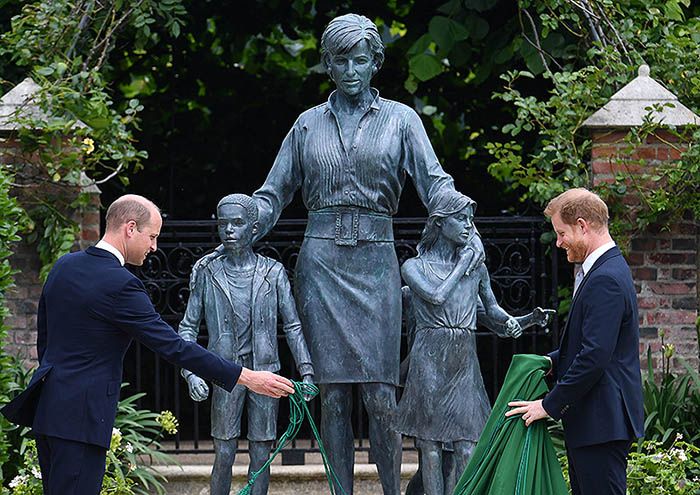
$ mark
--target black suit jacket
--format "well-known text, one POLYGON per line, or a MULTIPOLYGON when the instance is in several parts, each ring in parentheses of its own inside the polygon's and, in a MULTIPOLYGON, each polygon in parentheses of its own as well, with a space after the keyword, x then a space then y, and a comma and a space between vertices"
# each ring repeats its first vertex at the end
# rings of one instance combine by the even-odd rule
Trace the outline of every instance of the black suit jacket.
POLYGON ((584 278, 575 295, 558 350, 550 354, 557 383, 543 400, 543 407, 553 419, 562 419, 567 445, 574 448, 617 440, 631 440, 643 436, 644 420, 639 351, 639 335, 636 293, 629 268, 618 248, 614 247, 603 254, 594 264, 584 278))
POLYGON ((186 368, 230 391, 238 380, 242 368, 209 352, 195 343, 184 341, 156 312, 141 281, 121 265, 114 255, 102 249, 90 247, 86 251, 68 254, 59 259, 50 273, 44 286, 39 305, 38 318, 38 355, 40 364, 26 390, 3 408, 2 413, 12 422, 31 427, 37 433, 94 444, 108 449, 117 407, 122 377, 123 358, 131 342, 135 338, 173 364, 186 368))

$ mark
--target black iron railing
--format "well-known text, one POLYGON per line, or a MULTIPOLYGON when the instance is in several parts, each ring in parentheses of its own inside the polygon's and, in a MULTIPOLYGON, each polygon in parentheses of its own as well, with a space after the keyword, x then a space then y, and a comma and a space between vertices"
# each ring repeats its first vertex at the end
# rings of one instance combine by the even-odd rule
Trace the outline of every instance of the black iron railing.
MULTIPOLYGON (((524 314, 536 306, 555 307, 558 265, 555 250, 539 241, 546 223, 539 217, 481 217, 476 223, 484 243, 492 286, 499 302, 509 313, 516 315, 524 314)), ((158 251, 150 255, 136 273, 143 280, 157 310, 176 329, 187 305, 189 277, 193 262, 219 245, 216 220, 199 221, 165 221, 161 232, 158 251)), ((132 384, 122 393, 147 392, 140 406, 156 410, 171 409, 179 419, 181 427, 171 451, 181 453, 211 453, 211 448, 202 446, 200 441, 209 439, 209 400, 198 404, 190 400, 186 384, 175 367, 157 357, 149 350, 135 343, 128 353, 125 364, 125 380, 132 384)), ((477 333, 478 355, 487 390, 491 399, 495 398, 513 354, 525 352, 540 353, 550 350, 558 338, 558 322, 556 318, 548 332, 540 329, 531 330, 518 340, 501 339, 486 331, 477 333)), ((257 252, 278 260, 287 268, 292 284, 294 268, 306 224, 306 220, 281 220, 269 235, 255 246, 257 252)), ((426 219, 421 218, 399 218, 394 220, 395 246, 400 263, 416 254, 415 248, 426 219)), ((357 392, 354 398, 353 421, 357 450, 368 450, 366 417, 357 392)), ((303 453, 318 450, 313 442, 305 441, 284 452, 283 462, 303 462, 303 453)), ((292 358, 285 344, 281 343, 280 348, 283 375, 294 377, 296 372, 292 358)), ((284 428, 288 417, 287 402, 282 400, 279 416, 280 428, 284 428)), ((204 347, 207 343, 207 332, 203 322, 198 342, 204 347)), ((313 417, 318 418, 318 400, 311 403, 313 417)), ((310 431, 302 430, 300 438, 311 439, 310 431)), ((407 353, 404 338, 402 353, 407 353)))

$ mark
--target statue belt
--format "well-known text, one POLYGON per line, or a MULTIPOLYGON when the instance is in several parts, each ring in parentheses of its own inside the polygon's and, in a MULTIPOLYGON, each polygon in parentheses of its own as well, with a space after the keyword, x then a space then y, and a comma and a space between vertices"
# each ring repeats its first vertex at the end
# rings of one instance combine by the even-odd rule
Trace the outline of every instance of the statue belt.
POLYGON ((474 328, 465 327, 457 326, 452 326, 436 325, 434 326, 427 326, 416 328, 416 332, 429 330, 446 330, 466 332, 474 332, 477 330, 474 328))
POLYGON ((384 215, 369 213, 354 207, 338 207, 309 212, 305 237, 334 240, 336 245, 343 246, 356 246, 358 241, 377 242, 394 242, 392 217, 384 215))

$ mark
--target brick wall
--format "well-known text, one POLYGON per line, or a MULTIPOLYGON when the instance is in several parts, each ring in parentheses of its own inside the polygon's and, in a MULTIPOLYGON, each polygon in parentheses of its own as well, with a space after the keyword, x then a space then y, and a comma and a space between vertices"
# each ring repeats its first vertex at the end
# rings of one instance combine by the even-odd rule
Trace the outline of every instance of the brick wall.
MULTIPOLYGON (((673 224, 669 228, 651 227, 643 236, 632 238, 626 257, 630 265, 638 295, 640 322, 640 353, 645 367, 647 347, 651 345, 655 367, 659 365, 661 342, 674 345, 676 353, 683 356, 697 369, 700 364, 698 358, 698 347, 696 327, 699 300, 698 283, 700 233, 695 219, 687 218, 673 224)), ((615 174, 620 173, 635 175, 651 171, 661 163, 677 160, 683 148, 676 137, 663 131, 647 139, 644 144, 632 149, 623 141, 627 131, 594 131, 591 159, 592 181, 594 186, 615 181, 615 174)), ((623 201, 630 205, 636 204, 638 198, 630 193, 623 201)), ((676 369, 680 366, 675 358, 672 363, 676 369)))
MULTIPOLYGON (((15 276, 15 287, 7 292, 6 301, 11 314, 5 320, 5 325, 9 327, 7 340, 3 347, 9 352, 25 360, 28 367, 36 364, 36 317, 42 285, 39 276, 41 265, 35 244, 28 244, 23 241, 13 245, 13 254, 10 260, 11 265, 17 272, 15 276)), ((99 214, 100 200, 99 189, 93 186, 86 190, 90 195, 89 205, 81 211, 72 212, 71 217, 80 225, 80 234, 73 249, 83 249, 100 239, 100 218, 99 214)), ((17 163, 21 156, 18 143, 12 139, 0 138, 0 164, 17 163)), ((20 189, 18 193, 21 199, 24 190, 20 189)), ((73 193, 78 194, 77 188, 73 193)))

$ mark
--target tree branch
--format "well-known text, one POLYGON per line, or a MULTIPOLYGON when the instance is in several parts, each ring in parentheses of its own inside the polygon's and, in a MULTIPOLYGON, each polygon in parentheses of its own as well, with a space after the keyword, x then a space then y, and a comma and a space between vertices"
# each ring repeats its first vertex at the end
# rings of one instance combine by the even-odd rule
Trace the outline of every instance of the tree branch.
POLYGON ((93 183, 87 185, 99 185, 104 183, 108 181, 114 177, 119 174, 123 167, 123 163, 120 162, 120 163, 116 169, 106 177, 102 179, 98 180, 94 180, 90 181, 93 183))
POLYGON ((589 24, 591 34, 593 38, 594 42, 598 42, 605 46, 608 44, 604 34, 599 25, 600 17, 594 12, 589 3, 588 0, 582 0, 579 2, 576 0, 566 0, 570 3, 582 11, 589 24))
POLYGON ((113 36, 121 26, 129 17, 145 0, 138 0, 135 4, 130 7, 120 18, 114 21, 114 12, 112 9, 112 25, 104 36, 104 38, 96 44, 90 54, 91 58, 101 47, 101 53, 97 62, 94 66, 94 69, 99 70, 105 60, 110 48, 111 41, 113 36))
POLYGON ((76 47, 82 33, 86 28, 90 20, 91 15, 94 7, 95 0, 89 0, 88 4, 86 8, 83 12, 83 14, 79 23, 68 50, 66 53, 66 58, 71 58, 72 55, 76 47))
POLYGON ((606 23, 612 31, 617 39, 618 43, 621 53, 627 60, 628 65, 632 66, 634 63, 630 56, 626 46, 620 35, 618 31, 607 15, 603 6, 596 4, 598 9, 606 23))
POLYGON ((542 49, 536 25, 533 19, 527 10, 523 8, 519 13, 519 19, 523 38, 537 50, 545 69, 547 73, 552 74, 546 59, 547 56, 556 64, 559 70, 563 70, 563 67, 550 55, 546 51, 542 49), (534 43, 525 33, 525 28, 522 21, 522 16, 520 12, 524 13, 528 19, 535 38, 534 43))

